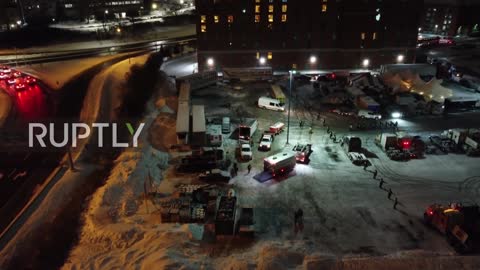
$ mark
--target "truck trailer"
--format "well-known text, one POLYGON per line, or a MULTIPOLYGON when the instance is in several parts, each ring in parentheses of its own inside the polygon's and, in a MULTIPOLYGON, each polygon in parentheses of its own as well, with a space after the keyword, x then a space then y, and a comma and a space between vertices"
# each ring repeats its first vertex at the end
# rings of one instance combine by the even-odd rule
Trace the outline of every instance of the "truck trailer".
POLYGON ((246 119, 246 121, 244 121, 244 123, 239 126, 239 142, 242 143, 250 143, 254 134, 258 127, 258 121, 255 119, 246 119))

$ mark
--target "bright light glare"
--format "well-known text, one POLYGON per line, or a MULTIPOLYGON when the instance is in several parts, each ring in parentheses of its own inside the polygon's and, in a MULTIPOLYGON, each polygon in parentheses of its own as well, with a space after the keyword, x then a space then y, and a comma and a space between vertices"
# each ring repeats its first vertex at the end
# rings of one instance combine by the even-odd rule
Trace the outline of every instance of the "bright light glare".
POLYGON ((404 61, 404 55, 401 54, 397 56, 397 62, 401 63, 402 62, 404 61))
POLYGON ((363 67, 368 67, 370 63, 369 59, 364 59, 362 63, 363 67))
POLYGON ((310 59, 310 63, 313 64, 317 62, 317 60, 316 56, 311 56, 310 59))
POLYGON ((156 3, 153 3, 152 5, 152 9, 157 9, 157 7, 158 7, 156 3))
POLYGON ((214 61, 213 58, 208 58, 207 61, 208 66, 213 66, 214 65, 214 61))
POLYGON ((266 63, 266 61, 265 57, 260 57, 259 62, 261 63, 259 64, 263 64, 262 65, 266 63))
POLYGON ((396 119, 401 118, 402 114, 399 112, 393 112, 391 115, 391 117, 396 119))

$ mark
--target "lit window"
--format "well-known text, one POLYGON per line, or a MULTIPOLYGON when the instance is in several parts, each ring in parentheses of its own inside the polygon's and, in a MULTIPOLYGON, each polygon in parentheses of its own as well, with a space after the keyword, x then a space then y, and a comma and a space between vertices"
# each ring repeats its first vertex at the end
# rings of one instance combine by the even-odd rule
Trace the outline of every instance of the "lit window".
POLYGON ((268 52, 267 57, 267 59, 271 60, 273 57, 272 52, 268 52))
POLYGON ((274 11, 274 6, 273 5, 269 5, 268 8, 268 12, 273 13, 274 11))
POLYGON ((255 5, 255 13, 260 13, 260 5, 255 5))
POLYGON ((234 19, 234 16, 233 15, 229 15, 227 18, 228 23, 233 23, 234 19))
POLYGON ((259 23, 260 21, 260 15, 255 15, 255 23, 259 23))
POLYGON ((268 22, 273 22, 274 20, 273 14, 269 14, 268 17, 268 22))
POLYGON ((363 31, 361 34, 361 39, 364 40, 365 40, 365 37, 366 35, 363 31))
POLYGON ((215 23, 219 23, 219 16, 217 15, 214 16, 214 21, 215 23))
POLYGON ((259 59, 260 57, 260 53, 258 52, 256 52, 256 59, 259 59))
POLYGON ((201 21, 200 19, 201 23, 206 23, 206 16, 205 15, 201 15, 201 21))
POLYGON ((282 6, 282 12, 285 13, 287 12, 287 5, 285 4, 283 5, 282 6))
POLYGON ((287 15, 286 14, 282 14, 281 20, 282 22, 286 22, 287 20, 287 15))
POLYGON ((202 24, 201 27, 201 32, 206 32, 207 29, 206 25, 202 24))
POLYGON ((327 10, 327 5, 326 4, 322 4, 322 12, 326 12, 327 10))
POLYGON ((260 3, 262 1, 260 0, 255 0, 255 3, 260 3))
POLYGON ((372 38, 374 40, 376 40, 377 36, 377 34, 378 33, 374 32, 372 38))

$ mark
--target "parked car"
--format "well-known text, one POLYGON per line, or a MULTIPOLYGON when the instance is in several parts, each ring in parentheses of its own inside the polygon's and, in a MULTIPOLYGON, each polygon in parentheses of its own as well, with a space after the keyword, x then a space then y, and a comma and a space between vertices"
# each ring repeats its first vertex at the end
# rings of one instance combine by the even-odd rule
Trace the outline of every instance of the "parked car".
POLYGON ((371 111, 365 110, 359 110, 357 115, 359 116, 357 117, 363 118, 374 119, 378 120, 382 119, 382 116, 379 114, 371 111))

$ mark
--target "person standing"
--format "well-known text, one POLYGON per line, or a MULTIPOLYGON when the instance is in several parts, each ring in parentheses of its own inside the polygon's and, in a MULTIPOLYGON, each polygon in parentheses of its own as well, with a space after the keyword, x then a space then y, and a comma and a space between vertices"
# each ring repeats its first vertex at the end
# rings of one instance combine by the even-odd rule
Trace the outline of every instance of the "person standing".
POLYGON ((251 170, 252 169, 251 164, 248 164, 247 170, 248 168, 248 174, 250 174, 251 170))
POLYGON ((303 222, 303 210, 299 208, 294 214, 294 228, 295 236, 298 232, 302 232, 304 227, 303 222))

